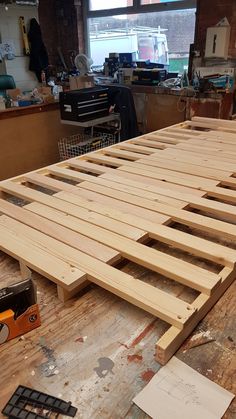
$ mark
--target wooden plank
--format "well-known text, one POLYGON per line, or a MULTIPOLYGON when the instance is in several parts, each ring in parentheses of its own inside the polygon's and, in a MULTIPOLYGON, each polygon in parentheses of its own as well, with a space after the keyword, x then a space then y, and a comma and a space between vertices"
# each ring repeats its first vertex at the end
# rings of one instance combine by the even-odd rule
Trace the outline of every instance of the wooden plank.
POLYGON ((180 135, 183 134, 192 136, 196 136, 202 135, 202 132, 190 129, 191 128, 184 128, 176 127, 174 128, 170 127, 166 127, 160 132, 165 132, 176 133, 180 135))
POLYGON ((155 149, 151 149, 153 148, 143 146, 130 143, 126 141, 127 142, 122 142, 118 144, 116 144, 116 148, 118 148, 122 150, 124 150, 141 153, 146 155, 150 155, 154 153, 155 153, 155 149))
POLYGON ((64 303, 76 296, 77 294, 85 288, 88 287, 91 282, 86 280, 86 281, 81 282, 81 284, 77 286, 71 291, 66 290, 66 289, 58 285, 57 286, 57 295, 59 300, 64 303))
POLYGON ((236 122, 232 120, 220 119, 205 117, 200 117, 196 116, 192 118, 192 121, 196 122, 211 123, 209 124, 214 125, 217 127, 224 127, 236 130, 236 122))
POLYGON ((119 170, 127 171, 133 173, 142 174, 143 176, 152 177, 156 179, 167 181, 195 188, 216 186, 217 182, 213 180, 209 180, 202 177, 188 174, 184 174, 180 172, 171 171, 160 168, 160 169, 147 164, 146 160, 142 160, 142 162, 132 162, 122 159, 118 159, 101 155, 99 153, 95 153, 84 157, 84 160, 91 162, 99 163, 103 163, 115 167, 119 170))
MULTIPOLYGON (((148 232, 149 236, 154 239, 163 241, 169 245, 173 245, 183 250, 208 259, 221 265, 225 264, 230 267, 234 266, 236 258, 236 251, 224 247, 185 233, 160 225, 157 227, 156 223, 151 222, 139 217, 115 210, 100 204, 97 202, 93 203, 88 198, 88 201, 80 200, 79 202, 81 206, 109 217, 140 228, 148 232)), ((35 174, 30 176, 38 184, 47 188, 49 187, 55 191, 59 191, 70 192, 80 196, 80 190, 74 186, 68 185, 69 184, 44 176, 35 174)), ((95 200, 97 195, 95 194, 95 200)))
POLYGON ((32 203, 28 208, 32 211, 51 220, 54 220, 58 223, 81 233, 102 243, 107 245, 120 252, 122 256, 134 262, 154 271, 166 276, 171 279, 189 286, 199 291, 203 291, 208 294, 219 284, 220 278, 216 275, 182 260, 176 258, 163 253, 155 249, 150 248, 120 236, 114 233, 105 231, 97 227, 92 226, 85 222, 64 214, 40 204, 32 203))
POLYGON ((219 186, 214 187, 216 188, 211 188, 207 191, 207 195, 208 197, 212 197, 231 203, 236 203, 236 191, 223 188, 219 186))
POLYGON ((188 141, 188 145, 189 144, 200 146, 204 148, 207 146, 207 148, 211 148, 214 151, 219 148, 224 152, 227 153, 231 153, 232 151, 235 155, 236 149, 236 144, 230 144, 224 143, 221 141, 216 141, 218 140, 212 141, 207 141, 198 137, 197 139, 191 139, 188 141))
MULTIPOLYGON (((125 191, 133 195, 144 197, 144 198, 160 202, 167 203, 174 206, 178 208, 183 208, 185 205, 182 200, 169 197, 162 194, 155 193, 143 190, 144 189, 135 188, 127 184, 118 184, 109 180, 105 179, 101 177, 97 177, 86 175, 86 179, 91 182, 96 184, 105 186, 110 187, 114 189, 121 190, 125 191)), ((55 190, 55 182, 51 179, 47 180, 48 178, 42 180, 42 176, 35 174, 29 175, 24 178, 28 181, 37 184, 41 186, 49 185, 53 185, 53 190, 55 190)), ((70 185, 62 189, 72 193, 76 191, 76 189, 70 185)), ((58 184, 58 186, 61 191, 61 185, 58 184)))
POLYGON ((129 151, 119 149, 114 147, 114 148, 109 149, 105 148, 100 151, 105 155, 117 157, 120 157, 129 160, 134 161, 144 157, 144 155, 140 153, 136 153, 129 151))
MULTIPOLYGON (((187 206, 182 202, 184 201, 191 208, 199 209, 217 217, 220 216, 233 223, 235 219, 236 215, 236 210, 235 206, 234 206, 219 202, 215 202, 211 200, 204 198, 200 198, 193 196, 189 194, 185 194, 177 192, 165 190, 164 188, 158 188, 150 187, 151 192, 146 192, 148 191, 139 186, 135 186, 124 184, 118 184, 118 185, 111 180, 104 181, 104 177, 96 178, 96 182, 93 181, 93 177, 92 176, 90 182, 95 183, 99 185, 105 186, 121 191, 130 193, 132 195, 138 196, 152 200, 156 202, 163 203, 167 203, 173 206, 179 208, 183 208, 187 206), (162 199, 162 194, 166 197, 162 199), (167 198, 170 196, 173 198, 167 198)), ((219 197, 221 192, 223 197, 225 196, 224 188, 216 188, 212 190, 209 188, 209 194, 211 193, 219 197)), ((229 185, 233 183, 225 181, 221 184, 229 185)), ((236 199, 236 192, 233 197, 236 199)), ((109 175, 108 177, 110 180, 111 178, 109 175)))
POLYGON ((197 177, 193 178, 193 176, 189 175, 184 176, 177 172, 172 172, 168 170, 160 169, 158 171, 154 168, 135 163, 132 166, 124 165, 116 169, 117 170, 130 173, 137 174, 150 178, 161 180, 164 182, 168 182, 196 189, 201 189, 205 190, 209 188, 217 185, 217 181, 209 180, 203 178, 197 177))
POLYGON ((107 263, 112 264, 121 259, 120 254, 111 248, 104 245, 83 235, 77 229, 77 232, 72 231, 64 226, 48 220, 31 213, 26 210, 27 206, 22 208, 4 200, 0 200, 0 211, 6 215, 15 219, 52 237, 81 251, 107 263))
MULTIPOLYGON (((172 197, 180 201, 190 201, 196 197, 203 197, 207 193, 204 191, 198 191, 194 189, 182 187, 178 185, 171 184, 167 182, 163 182, 159 181, 155 182, 150 182, 151 179, 146 178, 139 176, 134 175, 131 177, 126 175, 125 173, 114 171, 115 174, 105 173, 97 178, 100 179, 106 179, 124 185, 129 185, 142 190, 153 192, 158 194, 167 196, 172 197), (195 194, 196 191, 199 194, 195 194)), ((92 179, 88 180, 92 182, 92 179)))
POLYGON ((200 294, 198 298, 195 300, 194 304, 197 310, 197 314, 196 315, 188 326, 184 328, 183 333, 179 333, 178 329, 174 327, 170 327, 164 335, 158 340, 156 348, 156 360, 163 365, 169 360, 179 347, 182 343, 188 336, 200 321, 214 305, 220 298, 235 279, 236 275, 236 272, 231 270, 228 268, 224 268, 222 272, 222 281, 221 285, 217 288, 216 292, 209 298, 205 294, 200 294))
MULTIPOLYGON (((212 201, 208 199, 200 198, 186 194, 181 193, 172 191, 167 191, 164 187, 163 189, 150 187, 150 192, 138 184, 134 185, 127 184, 127 182, 125 182, 118 184, 110 180, 105 180, 104 178, 91 176, 90 177, 89 181, 96 184, 109 187, 116 190, 126 192, 132 195, 138 196, 152 200, 156 202, 163 203, 167 203, 174 206, 178 208, 184 208, 186 205, 182 202, 184 201, 189 204, 191 208, 199 209, 203 211, 207 212, 215 216, 221 216, 226 218, 224 219, 234 222, 236 211, 235 207, 222 203, 212 201)), ((33 178, 29 176, 25 178, 30 181, 33 178)), ((42 187, 43 185, 43 181, 39 182, 42 187)), ((70 186, 69 191, 73 191, 70 186)), ((34 175, 34 179, 38 176, 34 175)), ((89 175, 86 175, 87 180, 89 175)), ((108 179, 111 178, 109 174, 108 179)), ((221 192, 224 193, 224 190, 221 192)), ((68 188, 64 188, 64 190, 68 188)), ((236 192, 235 197, 236 199, 236 192)))
POLYGON ((180 142, 181 141, 185 141, 191 138, 196 138, 196 135, 192 135, 192 131, 190 130, 188 130, 188 134, 183 131, 185 130, 181 129, 181 132, 174 130, 173 131, 165 130, 158 133, 157 131, 157 135, 158 134, 165 138, 175 139, 177 141, 176 143, 180 142))
MULTIPOLYGON (((158 179, 148 178, 138 174, 136 174, 118 171, 118 170, 103 166, 97 164, 79 160, 80 159, 74 159, 73 162, 71 160, 68 166, 74 168, 78 170, 83 170, 89 172, 94 173, 98 175, 106 174, 119 176, 120 178, 138 181, 142 183, 147 185, 151 185, 163 187, 173 190, 180 191, 180 192, 193 194, 198 196, 202 196, 205 194, 202 191, 181 185, 176 184, 168 182, 164 182, 158 179)), ((71 172, 70 170, 71 176, 73 176, 71 172)), ((75 172, 75 177, 77 172, 75 172)))
MULTIPOLYGON (((142 139, 129 140, 129 143, 132 144, 139 145, 156 149, 165 149, 167 146, 167 145, 160 142, 148 140, 141 138, 142 139)), ((173 145, 168 144, 168 148, 169 147, 172 147, 173 145)))
POLYGON ((75 270, 79 267, 87 272, 87 278, 111 292, 119 296, 145 310, 182 329, 194 314, 195 310, 192 306, 156 288, 134 278, 94 258, 53 239, 31 228, 5 216, 0 217, 0 231, 5 233, 7 237, 11 236, 15 237, 15 242, 22 241, 26 244, 27 252, 30 253, 31 247, 35 245, 40 249, 45 248, 50 258, 56 255, 64 261, 71 264, 75 270))
POLYGON ((211 123, 205 122, 206 123, 202 122, 189 121, 188 124, 188 126, 192 127, 196 127, 206 129, 213 129, 221 131, 223 131, 231 133, 236 133, 236 129, 234 128, 229 128, 222 126, 223 125, 217 127, 216 125, 211 123))
MULTIPOLYGON (((219 144, 233 146, 231 145, 235 146, 236 144, 235 140, 234 135, 227 137, 227 133, 222 133, 219 131, 209 131, 207 134, 207 136, 203 134, 197 138, 202 141, 203 140, 207 142, 209 143, 207 144, 217 143, 217 145, 219 144)), ((192 139, 196 139, 196 137, 192 137, 192 139)))
POLYGON ((198 153, 200 154, 204 154, 218 157, 220 152, 221 159, 224 160, 228 161, 233 161, 235 160, 236 152, 225 152, 222 147, 215 148, 214 150, 210 147, 206 145, 207 146, 201 146, 193 145, 188 142, 189 143, 180 143, 175 146, 177 150, 178 149, 185 150, 198 153))
POLYGON ((170 135, 163 133, 163 134, 157 131, 158 132, 153 132, 149 134, 144 134, 146 135, 142 136, 142 139, 145 139, 153 141, 158 141, 159 143, 174 144, 174 145, 180 142, 180 141, 171 136, 171 133, 170 135))
POLYGON ((24 198, 30 202, 34 201, 44 203, 45 205, 52 206, 57 209, 66 212, 70 213, 71 215, 80 216, 92 223, 99 226, 112 231, 130 238, 136 241, 146 237, 146 233, 139 229, 129 226, 125 225, 118 221, 111 221, 106 217, 81 207, 78 208, 76 205, 70 204, 63 205, 63 203, 54 196, 50 196, 46 194, 21 185, 20 185, 7 181, 2 182, 0 187, 6 191, 14 195, 24 199, 24 198))
MULTIPOLYGON (((190 163, 205 168, 211 168, 219 170, 226 170, 232 173, 235 171, 236 163, 232 162, 233 163, 227 162, 222 162, 220 155, 212 157, 204 155, 204 153, 198 154, 188 151, 180 150, 166 149, 162 154, 164 159, 168 159, 172 161, 177 161, 186 163, 190 163)), ((153 155, 154 158, 157 155, 153 155)), ((198 170, 201 171, 201 169, 198 170)))
MULTIPOLYGON (((235 135, 231 133, 222 132, 213 130, 207 132, 207 140, 209 141, 213 140, 214 141, 216 139, 228 144, 235 144, 235 135)), ((206 137, 202 132, 202 135, 198 137, 200 138, 206 138, 206 137)))
POLYGON ((153 210, 166 215, 172 217, 172 220, 195 228, 199 228, 204 231, 208 231, 214 234, 219 235, 223 234, 227 237, 235 239, 236 235, 236 226, 225 222, 213 219, 197 214, 189 212, 185 210, 175 208, 175 207, 146 200, 135 196, 131 196, 128 194, 123 192, 113 191, 109 188, 97 185, 87 182, 83 182, 80 187, 114 198, 118 200, 122 200, 126 202, 132 203, 138 206, 153 210))
POLYGON ((215 180, 219 180, 231 175, 233 173, 229 171, 228 172, 222 168, 222 170, 213 169, 209 168, 205 168, 203 167, 200 171, 199 166, 189 163, 185 163, 177 162, 172 160, 164 159, 158 156, 153 155, 148 158, 143 158, 137 159, 137 162, 141 164, 149 165, 160 168, 164 168, 173 171, 189 174, 206 178, 215 180))
POLYGON ((16 233, 11 231, 5 223, 7 218, 4 216, 0 216, 0 230, 1 242, 0 249, 12 257, 22 261, 31 269, 36 271, 54 282, 69 289, 71 285, 76 286, 78 283, 87 279, 87 275, 80 269, 54 255, 50 255, 47 250, 37 246, 37 244, 27 240, 20 235, 16 235, 16 233))

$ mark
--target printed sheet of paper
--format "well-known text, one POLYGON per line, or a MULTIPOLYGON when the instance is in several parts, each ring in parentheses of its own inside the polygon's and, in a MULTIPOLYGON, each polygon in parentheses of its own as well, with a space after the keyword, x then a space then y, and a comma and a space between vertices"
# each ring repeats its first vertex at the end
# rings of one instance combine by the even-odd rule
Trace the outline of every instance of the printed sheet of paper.
POLYGON ((223 415, 234 397, 234 395, 203 376, 179 360, 174 356, 164 367, 162 367, 145 388, 133 399, 133 402, 154 419, 220 419, 223 415))

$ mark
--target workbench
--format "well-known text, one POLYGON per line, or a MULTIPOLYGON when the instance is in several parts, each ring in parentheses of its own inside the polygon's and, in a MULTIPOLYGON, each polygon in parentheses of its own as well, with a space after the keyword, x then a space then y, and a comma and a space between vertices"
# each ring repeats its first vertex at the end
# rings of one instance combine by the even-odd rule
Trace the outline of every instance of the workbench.
POLYGON ((233 93, 224 94, 218 93, 214 93, 196 94, 196 92, 184 89, 173 89, 161 87, 134 85, 130 85, 134 100, 139 128, 142 133, 146 133, 161 129, 171 125, 183 122, 195 116, 204 117, 229 119, 232 114, 233 106, 233 93))
POLYGON ((57 162, 59 158, 58 143, 59 139, 68 136, 78 133, 80 129, 76 127, 61 125, 60 120, 59 102, 53 103, 46 103, 24 107, 10 108, 0 112, 0 145, 1 149, 0 158, 0 180, 15 176, 22 173, 39 168, 43 166, 57 162))
MULTIPOLYGON (((235 146, 236 122, 194 118, 194 120, 95 152, 1 183, 1 228, 0 245, 4 251, 33 269, 33 277, 38 285, 38 298, 42 315, 42 327, 0 347, 2 371, 0 403, 4 404, 19 383, 70 400, 79 408, 78 418, 145 418, 144 414, 131 405, 132 397, 137 394, 160 367, 158 360, 164 364, 178 347, 177 356, 204 375, 235 393, 235 295, 235 146), (23 208, 18 208, 17 197, 32 202, 23 208), (75 231, 81 235, 86 235, 86 240, 75 240, 75 231), (184 338, 192 333, 195 337, 184 342, 184 338), (8 194, 14 196, 13 201, 7 201, 8 194), (58 296, 63 302, 58 301, 54 281, 57 285, 58 296), (114 233, 115 228, 119 234, 119 242, 114 233), (162 295, 162 299, 154 299, 154 295, 162 295), (155 241, 145 244, 148 237, 155 241), (95 243, 89 246, 89 236, 95 243), (176 316, 178 309, 184 315, 176 316), (92 281, 87 289, 88 280, 92 281), (199 322, 212 307, 211 311, 199 322)), ((18 263, 2 252, 0 270, 1 286, 21 278, 18 263)), ((228 419, 235 418, 235 401, 224 416, 228 419)))

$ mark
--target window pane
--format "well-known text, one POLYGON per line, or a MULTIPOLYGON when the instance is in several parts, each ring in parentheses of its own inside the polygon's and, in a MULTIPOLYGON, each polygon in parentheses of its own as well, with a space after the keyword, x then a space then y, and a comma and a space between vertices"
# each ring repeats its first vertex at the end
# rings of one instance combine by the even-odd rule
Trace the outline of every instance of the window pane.
POLYGON ((178 1, 180 0, 141 0, 141 3, 142 5, 151 4, 166 3, 178 1))
POLYGON ((110 1, 110 4, 106 2, 103 0, 90 0, 89 2, 89 6, 91 11, 113 9, 122 7, 133 6, 133 0, 114 0, 110 1))
POLYGON ((136 52, 139 60, 145 60, 149 59, 153 62, 157 62, 166 66, 170 71, 183 73, 184 70, 188 68, 189 50, 189 45, 194 41, 195 15, 195 9, 182 10, 146 13, 131 15, 114 16, 99 18, 93 18, 89 19, 89 31, 90 55, 94 62, 94 66, 102 66, 106 57, 108 57, 110 52, 136 52))

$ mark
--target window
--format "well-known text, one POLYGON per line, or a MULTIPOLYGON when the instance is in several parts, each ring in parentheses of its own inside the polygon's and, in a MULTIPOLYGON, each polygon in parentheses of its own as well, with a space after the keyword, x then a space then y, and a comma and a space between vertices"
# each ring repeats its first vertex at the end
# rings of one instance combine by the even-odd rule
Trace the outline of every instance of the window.
POLYGON ((116 9, 117 8, 124 7, 133 6, 133 1, 131 0, 112 0, 110 3, 112 4, 108 4, 103 0, 90 0, 89 3, 89 10, 93 11, 98 10, 116 9))
POLYGON ((141 4, 143 5, 150 4, 167 3, 177 1, 179 0, 141 0, 141 4))
MULTIPOLYGON (((189 46, 194 40, 195 18, 195 8, 183 8, 178 9, 174 7, 166 11, 152 11, 160 6, 162 7, 168 3, 186 5, 190 1, 168 0, 141 0, 137 13, 129 13, 133 8, 131 4, 137 4, 137 0, 116 0, 118 7, 129 7, 123 10, 128 13, 123 15, 120 8, 117 15, 115 10, 99 12, 98 6, 104 4, 104 0, 90 0, 90 7, 96 7, 97 12, 88 12, 88 42, 90 55, 94 63, 94 67, 102 67, 106 57, 108 57, 110 52, 135 52, 138 60, 144 61, 149 59, 153 62, 157 62, 164 65, 171 72, 182 73, 188 68, 189 50, 189 46)), ((195 3, 190 0, 191 6, 195 3)))

